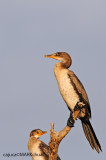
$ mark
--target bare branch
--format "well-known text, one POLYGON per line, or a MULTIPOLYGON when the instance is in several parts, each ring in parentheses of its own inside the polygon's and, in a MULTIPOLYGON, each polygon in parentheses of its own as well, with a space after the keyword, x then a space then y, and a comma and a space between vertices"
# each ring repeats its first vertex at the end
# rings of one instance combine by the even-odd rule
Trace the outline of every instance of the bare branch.
MULTIPOLYGON (((66 125, 64 129, 59 132, 54 131, 54 123, 50 123, 51 127, 50 133, 51 132, 50 134, 51 138, 49 144, 49 160, 57 160, 57 156, 58 150, 59 145, 63 138, 68 134, 72 127, 70 127, 66 125)), ((78 111, 73 112, 72 117, 73 115, 73 120, 75 121, 80 111, 81 110, 76 110, 78 111)))

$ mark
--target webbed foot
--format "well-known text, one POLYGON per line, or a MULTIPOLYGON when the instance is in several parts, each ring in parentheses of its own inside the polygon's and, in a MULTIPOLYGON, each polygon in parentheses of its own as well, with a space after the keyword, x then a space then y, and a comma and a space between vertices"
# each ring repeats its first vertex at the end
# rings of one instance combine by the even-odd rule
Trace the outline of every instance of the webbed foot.
POLYGON ((74 126, 75 121, 73 120, 72 111, 70 114, 70 118, 69 116, 67 123, 67 126, 71 127, 75 127, 74 126))

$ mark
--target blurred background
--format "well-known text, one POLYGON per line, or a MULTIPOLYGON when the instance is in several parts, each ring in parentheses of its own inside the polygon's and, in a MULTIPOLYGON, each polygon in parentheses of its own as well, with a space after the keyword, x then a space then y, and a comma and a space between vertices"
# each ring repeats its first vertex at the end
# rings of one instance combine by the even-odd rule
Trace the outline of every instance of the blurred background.
MULTIPOLYGON (((44 58, 44 54, 51 54, 58 51, 62 51, 67 52, 71 55, 73 62, 69 70, 73 70, 83 84, 88 94, 91 106, 92 116, 91 122, 103 149, 103 152, 99 154, 91 149, 89 144, 84 135, 82 127, 79 119, 76 123, 75 126, 62 142, 59 147, 59 154, 62 160, 78 159, 85 160, 93 159, 96 160, 102 160, 106 158, 106 105, 105 101, 106 95, 106 0, 91 0, 87 1, 83 0, 14 0, 1 0, 0 3, 0 131, 0 160, 9 159, 8 157, 4 157, 3 154, 8 153, 23 153, 28 152, 27 145, 30 131, 39 128, 43 130, 47 130, 49 133, 41 137, 44 142, 48 144, 50 139, 50 126, 49 122, 54 122, 56 131, 63 129, 69 116, 69 111, 66 105, 62 99, 59 92, 56 80, 53 71, 54 64, 58 61, 44 58)), ((29 160, 32 158, 28 156, 26 157, 21 157, 24 160, 29 160)), ((19 157, 10 157, 11 160, 20 159, 19 157)))

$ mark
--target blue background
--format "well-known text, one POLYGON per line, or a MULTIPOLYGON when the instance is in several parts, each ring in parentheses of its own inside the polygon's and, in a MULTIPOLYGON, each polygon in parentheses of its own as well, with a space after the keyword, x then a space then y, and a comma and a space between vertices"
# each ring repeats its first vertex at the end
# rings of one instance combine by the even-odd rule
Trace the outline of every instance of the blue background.
MULTIPOLYGON (((54 64, 58 61, 44 58, 44 54, 51 54, 58 51, 63 51, 68 52, 71 56, 73 61, 71 68, 82 82, 88 94, 91 106, 92 114, 92 118, 91 122, 103 149, 103 152, 99 154, 92 150, 84 135, 81 124, 79 120, 76 122, 75 126, 62 142, 59 147, 59 154, 62 160, 78 159, 85 160, 102 160, 106 158, 106 81, 106 1, 104 0, 46 0, 1 0, 0 3, 0 149, 0 160, 8 159, 10 158, 3 157, 3 153, 17 153, 28 152, 27 145, 30 131, 33 129, 40 128, 48 131, 48 133, 40 138, 46 143, 48 143, 50 138, 49 132, 50 126, 49 122, 55 122, 55 131, 60 131, 66 125, 67 119, 69 116, 69 112, 66 105, 60 95, 53 71, 54 64)), ((31 159, 31 157, 11 157, 10 160, 17 159, 31 159)))

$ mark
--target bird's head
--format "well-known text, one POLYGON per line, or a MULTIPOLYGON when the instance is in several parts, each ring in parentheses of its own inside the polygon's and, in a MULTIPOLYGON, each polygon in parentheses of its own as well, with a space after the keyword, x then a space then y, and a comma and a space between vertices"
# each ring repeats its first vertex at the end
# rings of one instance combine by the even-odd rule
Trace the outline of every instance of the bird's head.
POLYGON ((47 131, 43 131, 40 129, 34 129, 36 130, 32 130, 30 134, 30 137, 34 137, 38 139, 40 138, 40 136, 47 133, 47 131))
POLYGON ((49 55, 45 55, 44 57, 52 58, 60 61, 64 63, 67 68, 71 65, 72 61, 70 55, 68 53, 64 52, 56 52, 56 53, 49 55))

